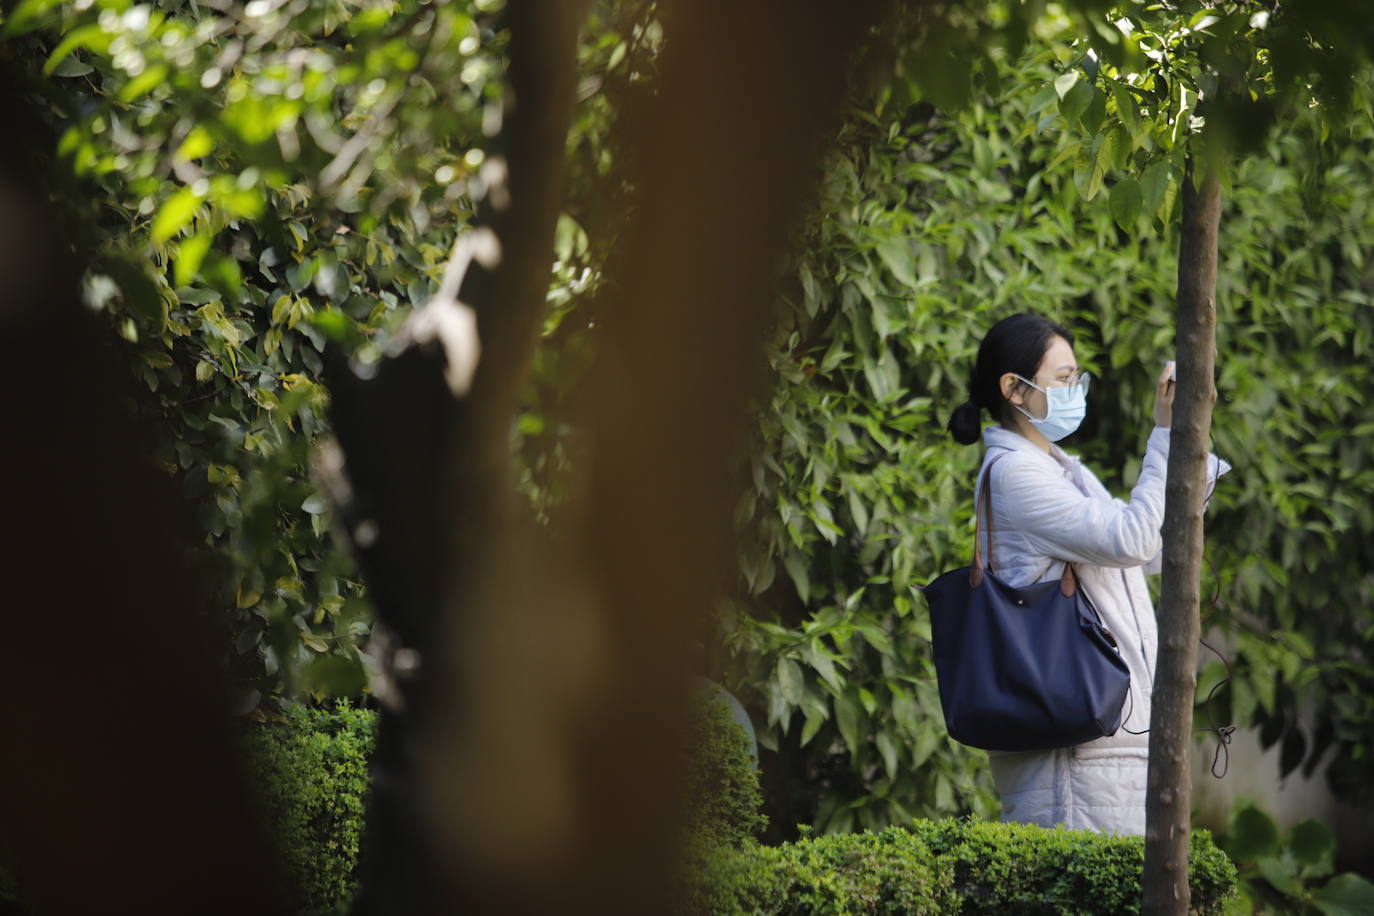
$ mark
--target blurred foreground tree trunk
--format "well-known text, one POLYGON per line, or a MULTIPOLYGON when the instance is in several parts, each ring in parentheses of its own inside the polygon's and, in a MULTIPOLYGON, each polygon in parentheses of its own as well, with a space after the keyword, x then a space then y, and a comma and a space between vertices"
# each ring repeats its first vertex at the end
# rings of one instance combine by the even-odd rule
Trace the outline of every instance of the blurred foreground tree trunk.
POLYGON ((760 351, 790 220, 798 215, 816 178, 819 153, 838 120, 848 62, 877 19, 879 2, 827 3, 802 15, 782 0, 678 2, 665 7, 660 90, 650 106, 621 118, 622 148, 634 150, 624 179, 634 190, 634 207, 605 282, 612 291, 582 417, 594 445, 586 485, 551 533, 534 532, 519 509, 511 472, 510 430, 544 314, 572 85, 577 6, 523 2, 509 3, 510 87, 485 213, 499 250, 468 261, 487 244, 475 236, 454 253, 463 279, 454 302, 443 291, 422 323, 474 309, 482 357, 470 386, 444 387, 442 374, 470 344, 414 331, 415 342, 365 381, 336 365, 334 421, 342 451, 342 511, 355 537, 394 647, 387 657, 387 698, 359 914, 434 912, 450 907, 507 912, 666 911, 678 860, 679 789, 692 644, 708 638, 711 603, 731 569, 729 461, 740 435, 747 401, 765 382, 760 351))
POLYGON ((1188 856, 1191 809, 1190 761, 1193 705, 1196 688, 1196 657, 1200 628, 1200 581, 1204 539, 1203 513, 1207 492, 1207 460, 1214 389, 1216 313, 1215 297, 1220 206, 1220 182, 1215 165, 1209 164, 1197 174, 1199 162, 1192 161, 1183 182, 1182 223, 1178 269, 1177 382, 1170 439, 1163 538, 1163 577, 1158 622, 1160 635, 1151 717, 1142 913, 1181 916, 1189 911, 1188 856))
POLYGON ((0 718, 5 730, 0 758, 0 846, 14 863, 21 891, 38 914, 269 914, 289 912, 270 847, 240 766, 217 643, 185 556, 186 508, 172 480, 152 462, 145 437, 120 399, 134 396, 107 329, 82 303, 80 280, 85 267, 44 193, 46 155, 56 141, 9 90, 23 84, 0 71, 0 118, 8 137, 0 149, 0 338, 7 346, 7 374, 0 391, 0 616, 5 630, 0 642, 0 718))

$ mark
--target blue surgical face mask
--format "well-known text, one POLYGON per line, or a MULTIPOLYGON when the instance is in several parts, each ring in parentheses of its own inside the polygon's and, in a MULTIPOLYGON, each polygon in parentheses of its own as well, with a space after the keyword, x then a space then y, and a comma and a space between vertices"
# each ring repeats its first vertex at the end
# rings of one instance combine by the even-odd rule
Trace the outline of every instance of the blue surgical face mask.
POLYGON ((1020 381, 1046 394, 1047 409, 1045 418, 1036 418, 1018 405, 1012 405, 1026 416, 1031 425, 1049 441, 1056 442, 1075 432, 1086 415, 1086 393, 1090 378, 1084 372, 1073 385, 1049 388, 1043 388, 1024 378, 1017 376, 1020 381))

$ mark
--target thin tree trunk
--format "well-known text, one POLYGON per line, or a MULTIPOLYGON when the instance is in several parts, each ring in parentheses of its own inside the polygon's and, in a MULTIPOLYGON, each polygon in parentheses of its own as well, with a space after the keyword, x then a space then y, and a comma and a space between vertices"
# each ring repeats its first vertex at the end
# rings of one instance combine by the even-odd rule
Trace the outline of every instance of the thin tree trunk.
POLYGON ((1184 183, 1178 277, 1177 384, 1174 404, 1166 493, 1162 589, 1159 616, 1160 635, 1151 720, 1142 914, 1187 914, 1189 907, 1188 861, 1191 802, 1190 758, 1193 702, 1196 688, 1196 657, 1200 626, 1200 584, 1207 457, 1214 389, 1217 245, 1220 213, 1220 180, 1211 165, 1194 187, 1194 165, 1190 162, 1184 183))

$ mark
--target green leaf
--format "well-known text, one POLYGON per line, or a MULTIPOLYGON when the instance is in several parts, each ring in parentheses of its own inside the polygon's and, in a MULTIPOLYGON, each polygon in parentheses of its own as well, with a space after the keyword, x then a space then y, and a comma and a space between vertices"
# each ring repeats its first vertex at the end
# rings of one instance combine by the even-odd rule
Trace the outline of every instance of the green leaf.
POLYGON ((167 200, 163 204, 153 221, 150 232, 151 241, 155 244, 161 244, 169 239, 189 223, 201 198, 191 187, 182 187, 167 200))
POLYGON ((800 737, 801 746, 806 746, 814 737, 827 719, 822 708, 816 704, 809 703, 804 705, 805 722, 800 737))
POLYGON ((1248 680, 1261 709, 1268 714, 1272 714, 1275 708, 1277 687, 1275 680, 1269 672, 1255 672, 1248 680))
POLYGON ((272 306, 270 321, 275 326, 286 324, 291 312, 292 301, 290 297, 286 295, 281 295, 272 306))
POLYGON ((837 694, 844 689, 844 681, 837 671, 834 661, 826 652, 819 637, 813 639, 808 649, 808 662, 830 688, 837 694))
POLYGON ((196 277, 212 242, 212 234, 203 230, 180 242, 174 269, 174 280, 177 287, 189 286, 196 277))
POLYGON ((1269 857, 1263 858, 1255 863, 1256 871, 1272 886, 1286 896, 1292 896, 1298 893, 1299 887, 1297 881, 1296 866, 1290 858, 1285 856, 1281 858, 1269 857))
POLYGON ((843 739, 853 755, 858 753, 860 746, 860 724, 862 712, 856 689, 852 687, 834 699, 837 726, 843 739))
POLYGON ((1105 176, 1110 169, 1115 145, 1112 133, 1098 135, 1091 146, 1086 146, 1081 149, 1075 164, 1074 182, 1083 200, 1092 200, 1100 190, 1105 176))
POLYGON ((888 732, 884 731, 877 734, 876 743, 883 760, 885 771, 889 780, 895 780, 899 767, 899 751, 896 743, 888 732))
MULTIPOLYGON (((333 309, 327 309, 316 313, 308 319, 308 324, 319 331, 327 339, 349 351, 356 349, 366 338, 364 331, 359 328, 358 323, 341 312, 333 309)), ((276 310, 274 305, 274 315, 276 310)))
POLYGON ((1138 138, 1141 133, 1141 123, 1138 104, 1130 90, 1122 84, 1114 82, 1111 88, 1112 96, 1116 104, 1118 116, 1130 135, 1133 146, 1138 144, 1138 138))
POLYGON ((1173 166, 1167 161, 1161 160, 1152 164, 1142 173, 1140 181, 1145 211, 1166 222, 1172 210, 1177 187, 1173 166))
POLYGON ((61 5, 60 0, 21 0, 9 14, 0 35, 7 38, 24 34, 40 26, 45 13, 61 5))
POLYGON ((54 67, 51 75, 68 78, 85 76, 95 71, 92 66, 75 57, 67 57, 54 67))
POLYGON ((199 360, 195 368, 195 377, 197 381, 202 382, 207 381, 213 377, 216 371, 215 365, 205 360, 199 360))
POLYGON ((1307 819, 1294 826, 1290 834, 1289 847, 1296 861, 1304 867, 1303 872, 1304 876, 1311 876, 1320 873, 1314 870, 1325 866, 1328 870, 1336 849, 1336 840, 1330 829, 1323 822, 1313 819, 1307 819))
POLYGON ((1074 125, 1093 102, 1097 93, 1089 82, 1076 82, 1064 97, 1060 99, 1059 107, 1060 113, 1070 125, 1074 125))
MULTIPOLYGON (((366 687, 366 673, 361 663, 338 655, 320 655, 310 659, 299 670, 300 686, 307 691, 328 696, 338 697, 359 696, 366 687)), ((302 641, 317 651, 328 652, 329 644, 318 638, 302 634, 302 641)))
POLYGON ((1136 179, 1128 178, 1118 181, 1112 188, 1109 199, 1109 205, 1114 219, 1122 229, 1128 231, 1134 227, 1142 207, 1143 195, 1140 184, 1136 179))
POLYGON ((1332 879, 1312 895, 1312 901, 1319 910, 1327 916, 1374 916, 1374 883, 1354 873, 1344 873, 1332 879))
POLYGON ((214 146, 213 139, 208 131, 200 125, 191 130, 176 152, 176 158, 187 161, 195 160, 204 156, 211 152, 214 146))
POLYGON ((1061 75, 1054 80, 1053 85, 1053 89, 1061 100, 1066 96, 1069 91, 1079 83, 1080 72, 1077 70, 1071 70, 1061 75))
POLYGON ((1106 117, 1106 95, 1093 88, 1090 101, 1079 119, 1083 130, 1091 134, 1097 132, 1102 125, 1106 117))
POLYGON ((917 282, 913 269, 913 255, 911 242, 903 238, 889 238, 878 244, 877 249, 879 256, 900 283, 908 287, 915 287, 917 282))
POLYGON ((1245 805, 1233 812, 1226 842, 1226 850, 1233 859, 1242 862, 1256 861, 1262 858, 1271 857, 1277 853, 1279 844, 1279 834, 1274 821, 1268 814, 1250 805, 1245 805))
POLYGON ((124 102, 132 102, 154 88, 166 82, 168 71, 165 65, 157 64, 147 68, 123 86, 118 93, 118 98, 124 102))
POLYGON ((803 672, 795 660, 787 658, 780 658, 776 667, 776 676, 782 695, 787 702, 795 706, 800 705, 802 701, 804 686, 803 672))
POLYGON ((51 75, 60 70, 56 75, 64 76, 85 75, 73 72, 71 68, 61 69, 58 65, 66 63, 72 64, 88 73, 93 69, 89 65, 74 59, 68 62, 67 58, 77 49, 84 48, 108 49, 112 38, 99 24, 93 24, 77 28, 68 33, 52 52, 43 66, 44 75, 51 75))
POLYGON ((809 574, 805 557, 798 550, 789 550, 784 559, 784 565, 797 590, 798 595, 804 605, 810 601, 810 587, 809 574))

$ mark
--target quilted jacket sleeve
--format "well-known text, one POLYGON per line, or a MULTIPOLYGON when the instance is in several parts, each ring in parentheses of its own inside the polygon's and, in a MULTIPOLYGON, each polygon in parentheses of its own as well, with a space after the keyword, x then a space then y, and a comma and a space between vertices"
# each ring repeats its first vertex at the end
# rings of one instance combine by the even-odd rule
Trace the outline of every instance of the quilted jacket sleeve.
POLYGON ((1150 435, 1140 475, 1128 503, 1117 499, 1084 496, 1073 484, 1044 463, 1009 459, 1000 462, 994 469, 993 494, 997 504, 993 516, 1008 529, 1025 537, 1030 550, 1056 559, 1099 566, 1128 568, 1144 565, 1160 551, 1170 430, 1157 428, 1150 435))

